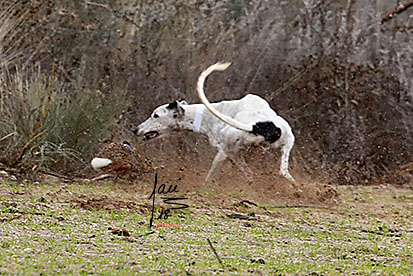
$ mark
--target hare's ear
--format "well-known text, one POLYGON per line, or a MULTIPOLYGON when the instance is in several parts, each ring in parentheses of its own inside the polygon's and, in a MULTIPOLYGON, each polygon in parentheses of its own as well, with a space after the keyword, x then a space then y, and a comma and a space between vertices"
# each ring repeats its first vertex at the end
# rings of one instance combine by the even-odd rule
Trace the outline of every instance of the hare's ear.
POLYGON ((181 100, 180 99, 179 104, 184 105, 188 105, 188 102, 185 100, 181 100))

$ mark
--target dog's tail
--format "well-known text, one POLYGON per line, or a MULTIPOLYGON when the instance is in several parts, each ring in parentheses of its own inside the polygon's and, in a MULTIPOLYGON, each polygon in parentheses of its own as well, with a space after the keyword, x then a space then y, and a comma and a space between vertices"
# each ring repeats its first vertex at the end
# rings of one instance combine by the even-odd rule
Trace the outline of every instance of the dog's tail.
POLYGON ((239 122, 223 114, 214 108, 208 100, 205 95, 204 90, 204 83, 206 78, 214 71, 223 71, 229 67, 232 63, 217 63, 212 65, 202 72, 198 79, 197 87, 198 95, 203 103, 208 109, 212 113, 218 118, 229 125, 237 129, 244 131, 250 132, 253 130, 252 126, 247 125, 239 122))

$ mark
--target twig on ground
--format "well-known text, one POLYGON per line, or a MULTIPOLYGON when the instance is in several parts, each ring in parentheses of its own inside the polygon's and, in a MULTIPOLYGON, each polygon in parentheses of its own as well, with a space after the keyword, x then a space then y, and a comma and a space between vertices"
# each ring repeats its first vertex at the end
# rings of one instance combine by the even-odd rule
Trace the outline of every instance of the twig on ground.
POLYGON ((259 220, 255 217, 246 215, 237 213, 232 213, 228 215, 226 215, 230 218, 234 219, 249 220, 259 220))
POLYGON ((245 206, 246 207, 250 207, 246 204, 249 204, 257 207, 259 206, 255 203, 251 201, 247 200, 243 200, 238 204, 241 204, 245 206))
POLYGON ((56 173, 50 171, 40 170, 40 172, 45 174, 53 176, 67 180, 72 181, 74 181, 74 179, 67 176, 66 176, 56 173))
POLYGON ((146 233, 145 233, 138 236, 139 237, 144 237, 155 233, 155 231, 151 231, 146 233))
POLYGON ((379 235, 393 237, 399 237, 403 234, 399 233, 396 233, 384 232, 369 230, 362 229, 361 232, 363 233, 367 233, 379 235))
POLYGON ((111 174, 105 174, 101 175, 91 179, 91 181, 97 181, 105 179, 114 176, 111 174))
POLYGON ((307 205, 280 205, 276 206, 270 206, 269 209, 273 208, 277 209, 286 208, 306 208, 323 209, 329 209, 328 207, 324 206, 307 205))
POLYGON ((207 238, 208 243, 217 259, 222 267, 224 268, 223 264, 220 258, 212 244, 209 238, 207 238))
POLYGON ((7 209, 5 210, 1 210, 0 213, 7 213, 20 214, 24 215, 29 214, 33 215, 48 216, 52 217, 52 215, 46 215, 45 213, 41 212, 30 212, 22 211, 15 209, 7 209))

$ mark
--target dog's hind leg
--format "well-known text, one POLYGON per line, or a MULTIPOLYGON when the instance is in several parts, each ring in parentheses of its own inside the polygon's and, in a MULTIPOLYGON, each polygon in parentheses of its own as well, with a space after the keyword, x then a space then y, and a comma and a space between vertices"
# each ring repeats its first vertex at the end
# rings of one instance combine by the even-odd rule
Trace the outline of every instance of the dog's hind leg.
POLYGON ((218 165, 224 161, 227 157, 226 153, 222 150, 219 150, 214 159, 212 163, 212 165, 205 179, 205 182, 207 182, 210 177, 212 173, 218 165))

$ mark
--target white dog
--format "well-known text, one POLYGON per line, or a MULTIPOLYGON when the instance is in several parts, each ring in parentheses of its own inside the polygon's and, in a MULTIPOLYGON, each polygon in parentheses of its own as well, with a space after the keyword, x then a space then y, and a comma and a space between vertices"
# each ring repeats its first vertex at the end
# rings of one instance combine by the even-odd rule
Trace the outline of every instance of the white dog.
POLYGON ((184 101, 178 101, 160 106, 154 110, 150 118, 138 126, 133 132, 147 140, 162 136, 171 131, 188 130, 206 134, 211 145, 216 148, 218 152, 206 177, 206 182, 218 164, 230 157, 233 161, 237 160, 242 162, 235 162, 242 170, 251 176, 251 172, 242 158, 235 155, 241 148, 252 144, 257 145, 263 143, 269 144, 273 148, 281 148, 282 153, 280 169, 280 174, 290 180, 294 181, 288 170, 289 155, 294 143, 295 139, 290 126, 286 120, 276 114, 265 100, 256 95, 249 94, 238 100, 224 101, 211 104, 206 97, 203 89, 205 78, 214 71, 224 71, 231 63, 216 63, 200 74, 197 86, 198 94, 203 104, 189 104, 184 101))

